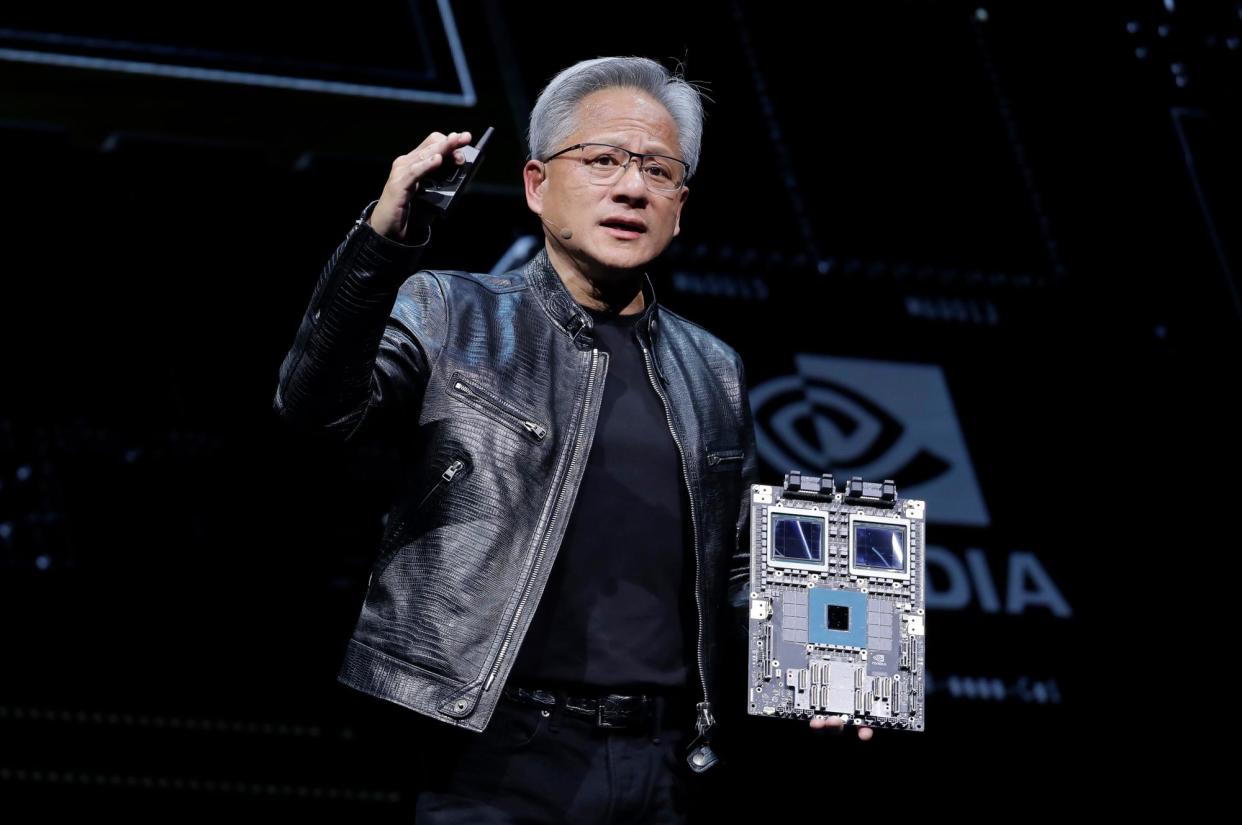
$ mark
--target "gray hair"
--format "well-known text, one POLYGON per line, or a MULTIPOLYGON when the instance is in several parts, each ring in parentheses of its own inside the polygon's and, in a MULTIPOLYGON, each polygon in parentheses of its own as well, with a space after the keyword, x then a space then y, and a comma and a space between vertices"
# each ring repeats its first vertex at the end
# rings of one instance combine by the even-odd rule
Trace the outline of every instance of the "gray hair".
POLYGON ((558 149, 576 129, 576 108, 582 99, 593 92, 615 87, 635 88, 647 94, 665 107, 678 127, 679 148, 692 176, 698 165, 704 116, 701 90, 676 72, 671 72, 655 61, 640 57, 606 57, 582 61, 559 72, 541 91, 530 116, 528 139, 531 159, 543 159, 558 149))

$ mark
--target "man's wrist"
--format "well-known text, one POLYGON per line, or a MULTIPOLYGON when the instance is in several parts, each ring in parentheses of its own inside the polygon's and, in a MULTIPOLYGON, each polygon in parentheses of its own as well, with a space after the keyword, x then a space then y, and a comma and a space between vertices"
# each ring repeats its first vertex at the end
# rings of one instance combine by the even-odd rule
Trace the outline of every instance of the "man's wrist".
POLYGON ((433 211, 422 206, 416 200, 410 204, 406 229, 405 239, 399 240, 390 237, 379 231, 371 224, 370 219, 378 202, 376 200, 369 203, 363 210, 356 224, 365 225, 374 233, 381 243, 389 244, 399 249, 413 250, 424 247, 430 242, 432 225, 434 221, 433 211), (417 243, 408 243, 411 238, 421 238, 417 243))

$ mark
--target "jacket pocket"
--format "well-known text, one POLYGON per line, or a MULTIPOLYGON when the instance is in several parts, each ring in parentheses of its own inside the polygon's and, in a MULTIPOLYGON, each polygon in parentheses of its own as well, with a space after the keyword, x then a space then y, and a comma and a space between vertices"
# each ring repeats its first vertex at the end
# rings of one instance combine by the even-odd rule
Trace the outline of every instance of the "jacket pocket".
POLYGON ((744 452, 742 448, 728 448, 718 448, 707 452, 706 461, 709 469, 715 471, 738 471, 744 458, 744 452))
POLYGON ((536 442, 542 442, 547 436, 547 427, 535 421, 532 417, 512 408, 489 393, 466 381, 462 372, 455 372, 452 377, 449 390, 450 394, 460 399, 508 427, 536 442))
POLYGON ((400 519, 388 532, 380 551, 378 560, 368 581, 368 589, 376 576, 382 574, 401 547, 401 537, 404 529, 416 515, 422 511, 434 500, 443 495, 450 486, 461 479, 469 471, 469 466, 465 460, 459 457, 453 457, 444 467, 440 474, 415 505, 405 510, 400 519))

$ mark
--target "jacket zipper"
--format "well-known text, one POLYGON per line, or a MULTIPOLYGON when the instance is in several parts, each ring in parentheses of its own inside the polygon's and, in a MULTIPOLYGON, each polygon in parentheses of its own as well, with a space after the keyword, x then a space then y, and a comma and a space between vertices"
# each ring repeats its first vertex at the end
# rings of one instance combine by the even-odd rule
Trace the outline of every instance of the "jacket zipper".
POLYGON ((597 348, 593 347, 586 391, 581 414, 576 430, 569 467, 562 479, 552 513, 532 566, 531 572, 525 583, 518 605, 507 629, 502 645, 490 671, 484 686, 484 691, 489 690, 492 683, 510 645, 517 625, 527 603, 531 583, 536 578, 551 535, 554 529, 567 486, 580 457, 583 432, 591 408, 599 353, 597 348))
POLYGON ((473 388, 455 375, 453 381, 454 389, 471 399, 475 400, 492 411, 506 421, 515 425, 518 429, 537 441, 541 441, 546 437, 547 429, 538 423, 518 415, 487 395, 473 388))
POLYGON ((663 403, 669 431, 679 452, 690 505, 693 536, 693 549, 695 561, 695 595, 698 623, 698 642, 696 646, 699 673, 702 685, 703 701, 697 704, 696 727, 699 734, 706 742, 708 732, 715 722, 712 712, 705 671, 703 655, 703 611, 701 599, 701 578, 697 521, 695 501, 688 474, 684 449, 674 427, 667 398, 654 376, 649 352, 646 346, 642 344, 642 349, 648 378, 663 403))
POLYGON ((737 450, 722 450, 715 452, 709 453, 707 457, 707 462, 709 466, 714 466, 723 462, 729 461, 740 460, 744 457, 743 451, 739 449, 737 450))
MULTIPOLYGON (((396 542, 400 530, 413 514, 418 512, 440 488, 452 482, 465 465, 463 461, 455 458, 442 473, 437 481, 423 496, 416 507, 408 511, 401 521, 394 529, 390 538, 390 542, 396 542)), ((374 575, 374 569, 368 579, 367 589, 370 588, 374 575)), ((385 555, 393 551, 390 545, 385 551, 385 555)), ((384 562, 386 568, 388 562, 384 562)))

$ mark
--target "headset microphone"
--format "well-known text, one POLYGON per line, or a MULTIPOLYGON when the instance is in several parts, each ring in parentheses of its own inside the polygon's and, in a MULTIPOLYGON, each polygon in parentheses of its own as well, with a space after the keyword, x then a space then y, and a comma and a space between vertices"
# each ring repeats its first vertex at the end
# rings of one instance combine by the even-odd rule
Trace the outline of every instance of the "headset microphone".
POLYGON ((569 240, 572 238, 573 234, 572 230, 565 228, 558 228, 557 225, 540 215, 540 220, 553 229, 553 230, 557 230, 559 236, 565 240, 569 240))

